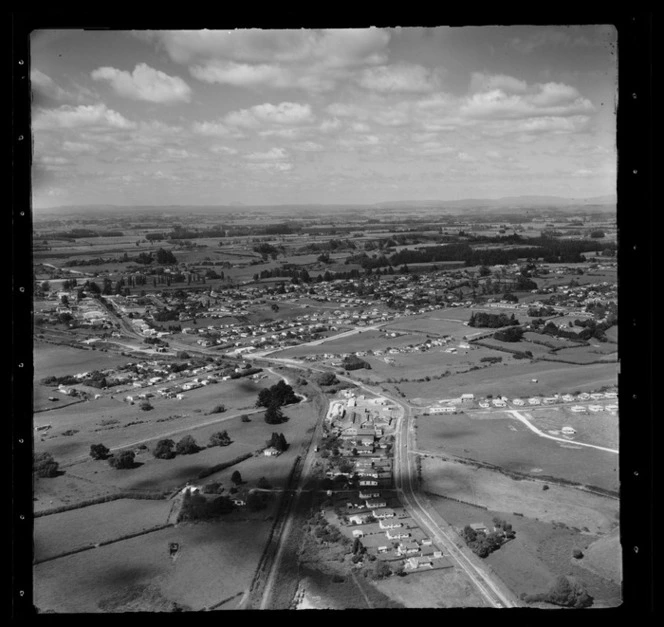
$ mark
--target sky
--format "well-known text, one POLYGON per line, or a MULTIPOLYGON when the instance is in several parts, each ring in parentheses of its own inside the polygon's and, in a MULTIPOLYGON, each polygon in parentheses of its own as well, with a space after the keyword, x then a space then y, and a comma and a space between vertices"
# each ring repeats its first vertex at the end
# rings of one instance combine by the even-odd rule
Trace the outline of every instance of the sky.
POLYGON ((64 205, 185 205, 368 204, 400 200, 446 200, 531 195, 550 195, 577 198, 616 194, 617 31, 610 25, 578 26, 505 26, 316 30, 257 30, 125 31, 41 30, 30 35, 33 151, 32 198, 34 209, 64 205))

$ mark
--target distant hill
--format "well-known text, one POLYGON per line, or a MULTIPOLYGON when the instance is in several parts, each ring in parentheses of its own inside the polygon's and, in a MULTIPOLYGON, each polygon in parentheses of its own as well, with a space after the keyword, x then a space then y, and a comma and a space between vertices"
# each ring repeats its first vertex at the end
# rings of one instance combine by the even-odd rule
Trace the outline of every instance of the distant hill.
POLYGON ((495 199, 469 199, 447 200, 411 201, 392 201, 374 204, 374 206, 382 208, 432 208, 469 209, 474 208, 501 209, 524 208, 555 208, 589 206, 607 206, 607 208, 615 208, 618 198, 614 195, 586 198, 569 198, 553 196, 522 196, 506 197, 495 199))
POLYGON ((535 210, 556 209, 560 211, 570 211, 592 207, 596 211, 615 212, 618 198, 614 195, 585 198, 568 198, 553 196, 519 196, 494 199, 422 200, 409 200, 389 201, 371 204, 314 204, 249 205, 240 203, 225 205, 164 205, 160 206, 90 205, 64 206, 34 209, 35 213, 42 215, 62 215, 78 213, 120 213, 129 212, 135 215, 142 213, 195 213, 204 214, 261 211, 271 210, 276 214, 288 216, 304 213, 308 214, 318 211, 334 212, 339 213, 381 209, 395 211, 413 209, 437 209, 447 213, 457 210, 471 211, 478 210, 489 213, 513 209, 526 210, 535 210))

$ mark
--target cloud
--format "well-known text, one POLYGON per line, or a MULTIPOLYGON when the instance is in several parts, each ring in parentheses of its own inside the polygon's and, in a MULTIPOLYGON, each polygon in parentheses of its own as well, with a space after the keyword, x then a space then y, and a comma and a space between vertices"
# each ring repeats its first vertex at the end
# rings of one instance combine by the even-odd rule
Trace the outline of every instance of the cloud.
POLYGON ((253 29, 178 31, 156 31, 146 34, 164 48, 175 62, 186 64, 199 60, 230 60, 248 63, 259 63, 263 62, 292 64, 316 61, 321 61, 330 66, 342 66, 378 62, 385 58, 387 44, 390 38, 389 31, 373 28, 368 29, 290 30, 273 29, 269 30, 253 29))
POLYGON ((314 142, 311 141, 301 142, 293 144, 292 149, 307 152, 319 152, 324 150, 324 146, 319 143, 314 142))
POLYGON ((227 146, 220 145, 216 145, 209 148, 210 151, 215 154, 226 155, 234 155, 238 153, 238 150, 227 146))
POLYGON ((63 100, 71 98, 71 94, 59 86, 48 76, 39 70, 37 69, 32 69, 30 75, 30 79, 32 90, 42 97, 50 98, 56 100, 63 100))
POLYGON ((477 92, 499 90, 506 92, 519 93, 525 93, 527 90, 527 82, 505 75, 491 75, 483 73, 475 72, 471 76, 471 92, 477 92))
POLYGON ((461 115, 470 118, 493 119, 514 119, 545 116, 567 116, 592 113, 595 109, 589 100, 580 96, 576 88, 556 83, 537 84, 526 93, 521 94, 507 93, 501 89, 493 89, 468 96, 460 108, 461 115))
POLYGON ((334 89, 338 81, 348 77, 354 68, 381 63, 387 61, 387 44, 390 38, 388 30, 371 29, 287 30, 240 29, 231 31, 168 31, 148 33, 140 36, 157 42, 176 62, 189 65, 189 72, 197 79, 206 82, 254 88, 267 87, 282 89, 294 88, 312 92, 324 92, 334 89))
POLYGON ((366 68, 356 77, 356 82, 362 87, 368 90, 384 93, 427 93, 435 91, 440 88, 440 71, 429 69, 419 65, 402 63, 404 64, 388 65, 366 68))
POLYGON ((93 145, 89 143, 75 142, 68 141, 64 141, 62 145, 62 150, 69 152, 81 154, 93 154, 97 152, 97 148, 93 145))
POLYGON ((288 158, 288 154, 286 152, 283 148, 274 147, 266 152, 256 152, 247 154, 244 158, 251 161, 269 161, 284 160, 288 158))
POLYGON ((108 108, 104 104, 80 105, 75 107, 68 105, 64 105, 56 109, 38 110, 33 119, 33 130, 46 130, 60 128, 93 127, 102 127, 118 129, 130 129, 135 128, 136 124, 123 117, 120 113, 108 108))
POLYGON ((226 126, 225 124, 217 122, 194 122, 192 125, 192 131, 197 134, 214 137, 227 137, 233 135, 233 131, 226 126))
POLYGON ((137 65, 131 74, 111 67, 102 67, 95 70, 90 75, 95 80, 107 80, 117 94, 132 99, 158 103, 190 102, 191 98, 191 89, 181 78, 170 76, 163 72, 152 68, 143 63, 137 65))
POLYGON ((297 125, 312 122, 314 118, 310 105, 290 102, 283 102, 277 105, 267 103, 254 106, 248 109, 230 112, 224 118, 224 122, 230 126, 246 128, 256 128, 265 124, 290 125, 297 125))

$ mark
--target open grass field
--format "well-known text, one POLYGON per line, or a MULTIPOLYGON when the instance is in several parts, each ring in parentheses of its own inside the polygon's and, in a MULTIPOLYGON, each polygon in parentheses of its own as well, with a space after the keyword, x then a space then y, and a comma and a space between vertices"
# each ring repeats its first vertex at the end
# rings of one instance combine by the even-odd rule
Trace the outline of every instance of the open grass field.
POLYGON ((172 504, 171 500, 139 500, 122 499, 36 518, 34 525, 34 552, 35 560, 40 561, 80 547, 121 537, 166 523, 172 504))
MULTIPOLYGON (((554 337, 540 333, 530 332, 525 332, 523 338, 528 342, 539 342, 546 343, 551 348, 563 348, 576 346, 579 344, 567 339, 554 337)), ((556 318, 556 322, 560 323, 560 320, 556 318)))
POLYGON ((362 379, 368 378, 377 382, 389 379, 416 379, 441 375, 446 371, 455 372, 459 370, 467 370, 472 366, 485 366, 480 360, 485 357, 501 357, 504 362, 514 361, 512 356, 503 352, 482 347, 474 346, 470 349, 460 349, 455 353, 447 353, 444 348, 434 348, 425 352, 416 351, 408 353, 391 354, 380 356, 368 356, 363 358, 372 365, 371 370, 363 370, 357 372, 362 379), (386 362, 385 358, 389 359, 391 363, 386 362))
POLYGON ((458 309, 446 308, 415 316, 411 316, 388 323, 384 328, 405 331, 413 331, 425 333, 430 333, 433 335, 449 335, 455 338, 461 338, 469 333, 472 329, 462 323, 468 320, 470 316, 466 316, 466 309, 461 316, 458 309))
POLYGON ((578 532, 572 528, 515 515, 511 512, 502 510, 486 510, 429 495, 429 500, 442 517, 458 529, 468 524, 478 521, 488 526, 496 515, 513 525, 517 537, 483 560, 486 564, 517 595, 545 592, 558 575, 569 574, 579 578, 585 585, 595 600, 595 606, 602 607, 617 605, 620 601, 620 587, 612 582, 596 575, 581 567, 572 557, 573 548, 586 549, 598 536, 578 532))
POLYGON ((609 412, 605 411, 595 413, 591 412, 586 414, 571 412, 568 406, 550 407, 531 410, 523 413, 535 427, 548 434, 560 437, 560 430, 565 426, 570 426, 575 429, 574 440, 577 441, 615 449, 619 447, 619 420, 618 415, 613 415, 609 412))
MULTIPOLYGON (((166 599, 199 610, 242 592, 248 587, 263 550, 271 522, 259 519, 248 522, 236 517, 208 523, 184 524, 113 544, 34 566, 34 604, 41 611, 52 610, 58 613, 100 612, 99 602, 121 596, 142 583, 156 585, 166 599), (170 542, 180 543, 180 549, 174 561, 169 557, 168 548, 170 542)), ((155 608, 148 602, 139 610, 150 611, 155 608)))
POLYGON ((296 358, 308 355, 329 353, 338 354, 372 350, 385 350, 389 348, 396 348, 410 344, 422 343, 421 336, 409 334, 391 338, 380 331, 362 331, 358 333, 338 339, 333 339, 314 346, 294 347, 274 354, 275 357, 284 358, 296 358))
POLYGON ((571 362, 575 364, 591 364, 598 361, 616 362, 617 358, 617 346, 613 344, 606 344, 607 350, 601 350, 601 348, 595 348, 591 346, 585 346, 573 348, 565 348, 546 356, 549 360, 571 362))
POLYGON ((525 359, 525 363, 498 364, 488 368, 452 376, 426 383, 404 383, 399 386, 408 398, 435 399, 457 397, 464 393, 474 393, 476 397, 489 395, 504 395, 509 398, 524 397, 541 394, 546 395, 557 393, 561 394, 595 390, 603 386, 617 385, 617 367, 614 363, 572 366, 562 363, 558 364, 547 361, 530 362, 525 359), (538 382, 533 382, 534 377, 538 382))
POLYGON ((622 562, 621 557, 622 549, 618 530, 609 535, 598 539, 587 547, 584 558, 578 564, 596 574, 617 584, 622 581, 622 562))
MULTIPOLYGON (((156 398, 151 399, 153 410, 145 411, 120 399, 130 392, 118 394, 115 398, 105 397, 34 415, 34 426, 51 425, 50 431, 35 436, 35 448, 37 452, 49 451, 62 463, 88 455, 90 445, 102 442, 109 448, 127 446, 164 437, 174 437, 172 432, 180 432, 206 425, 223 425, 240 413, 253 410, 259 389, 276 383, 277 378, 272 375, 256 383, 240 379, 211 385, 187 392, 183 400, 156 398), (206 415, 216 404, 225 404, 226 413, 206 415), (71 435, 64 435, 64 431, 77 431, 71 435)), ((56 396, 66 397, 56 392, 56 396)))
POLYGON ((517 480, 497 472, 454 461, 433 457, 422 457, 423 488, 426 492, 486 507, 491 510, 498 510, 521 513, 526 517, 547 522, 561 522, 581 530, 585 528, 592 534, 606 534, 618 525, 619 504, 617 500, 604 497, 573 488, 548 484, 549 490, 544 490, 542 481, 517 480))
MULTIPOLYGON (((67 478, 76 478, 99 487, 101 492, 124 490, 169 491, 182 486, 188 481, 199 483, 198 474, 211 467, 263 448, 273 432, 283 433, 290 446, 287 452, 276 458, 261 457, 247 460, 238 465, 205 479, 205 482, 229 478, 233 471, 239 469, 242 475, 247 475, 247 481, 265 476, 277 487, 284 482, 301 447, 312 435, 307 431, 315 425, 316 415, 310 403, 305 403, 299 406, 285 408, 284 413, 291 419, 280 425, 269 425, 264 422, 262 413, 252 415, 251 422, 242 422, 238 416, 217 424, 200 427, 192 426, 176 434, 163 433, 157 437, 154 433, 155 425, 147 442, 148 450, 139 451, 135 458, 138 466, 132 469, 112 469, 107 462, 93 460, 88 457, 90 444, 101 442, 110 448, 115 444, 112 437, 103 434, 115 431, 103 432, 97 438, 78 445, 76 449, 85 461, 64 468, 65 474, 61 477, 49 480, 40 480, 39 486, 45 486, 62 499, 68 492, 67 478), (225 447, 211 447, 189 455, 179 455, 169 460, 155 459, 151 451, 158 440, 168 436, 176 442, 185 435, 191 435, 200 446, 206 446, 212 433, 227 429, 233 443, 225 447), (60 494, 56 486, 65 493, 60 494)), ((164 429, 182 429, 178 421, 158 424, 164 429)), ((64 458, 56 447, 51 447, 50 451, 59 462, 64 458)), ((35 495, 44 499, 39 488, 35 495)), ((86 490, 86 499, 91 496, 86 490)))
POLYGON ((49 376, 60 376, 110 368, 127 363, 132 360, 117 354, 48 344, 36 340, 34 346, 34 379, 37 383, 43 378, 49 376))
POLYGON ((446 454, 488 463, 508 470, 534 476, 549 476, 616 491, 618 487, 618 455, 607 452, 539 437, 516 419, 506 418, 477 418, 463 413, 463 415, 433 416, 417 419, 417 447, 424 452, 446 454))
POLYGON ((516 350, 524 352, 529 350, 535 358, 550 354, 550 348, 536 343, 522 340, 518 342, 506 342, 498 340, 492 337, 481 339, 483 347, 489 346, 497 350, 502 350, 503 354, 510 351, 516 350))
POLYGON ((433 570, 429 572, 410 573, 404 577, 393 577, 373 583, 377 588, 386 595, 408 608, 446 608, 485 607, 486 603, 462 571, 456 568, 433 570))

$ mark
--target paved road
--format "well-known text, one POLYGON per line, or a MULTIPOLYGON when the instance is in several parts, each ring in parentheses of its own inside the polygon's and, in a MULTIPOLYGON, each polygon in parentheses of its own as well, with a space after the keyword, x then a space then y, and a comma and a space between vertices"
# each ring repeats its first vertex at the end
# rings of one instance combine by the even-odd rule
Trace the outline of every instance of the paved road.
MULTIPOLYGON (((469 577, 489 605, 496 608, 520 606, 518 600, 502 583, 496 581, 483 567, 479 559, 466 548, 457 546, 454 539, 456 534, 448 523, 432 508, 418 497, 413 479, 414 473, 409 460, 410 439, 413 429, 410 420, 410 405, 387 394, 381 389, 374 388, 343 375, 336 374, 338 379, 350 382, 369 393, 385 397, 402 408, 403 414, 398 420, 395 436, 395 460, 394 475, 398 493, 411 514, 421 527, 428 532, 440 547, 446 549, 447 553, 469 577)), ((305 365, 295 359, 263 358, 296 368, 322 371, 326 370, 305 365)))

